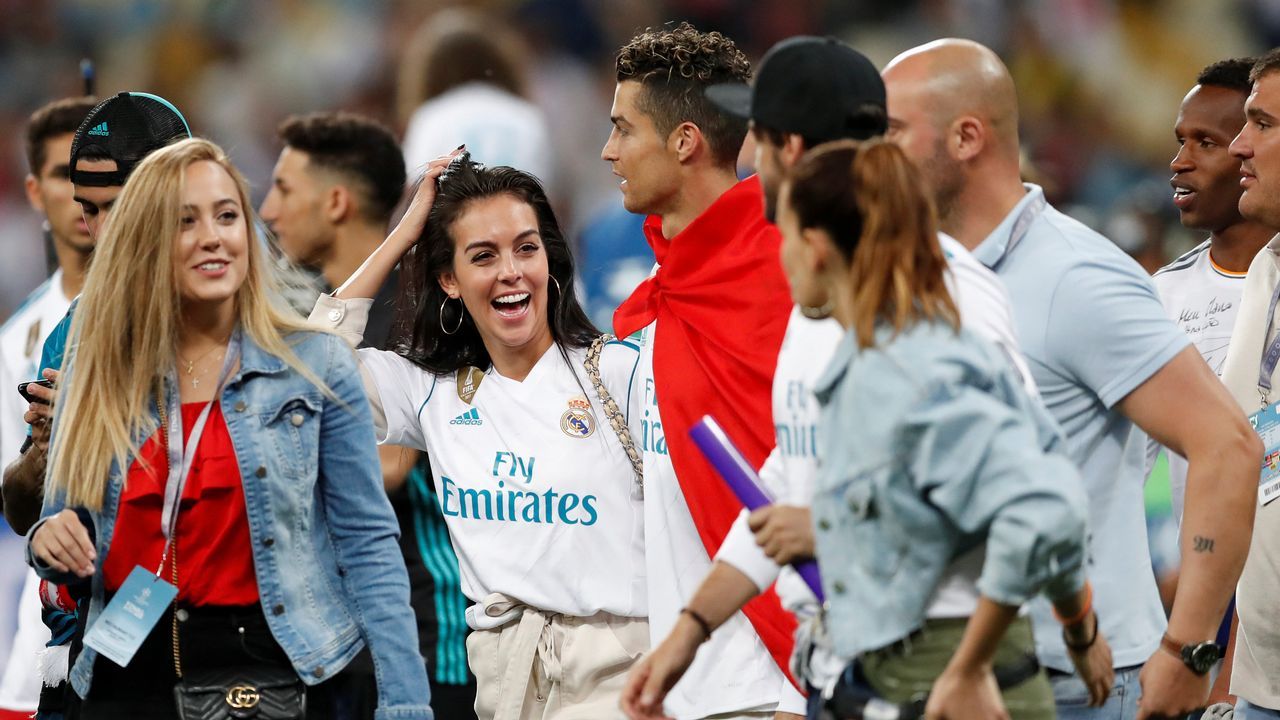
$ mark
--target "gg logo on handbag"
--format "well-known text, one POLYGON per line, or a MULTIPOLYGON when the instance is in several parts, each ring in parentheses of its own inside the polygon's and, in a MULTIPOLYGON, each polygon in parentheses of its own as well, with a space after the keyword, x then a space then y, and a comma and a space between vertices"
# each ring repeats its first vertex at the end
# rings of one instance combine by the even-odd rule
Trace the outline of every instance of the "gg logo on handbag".
POLYGON ((226 696, 226 703, 232 708, 238 710, 244 710, 254 708, 260 702, 260 695, 257 689, 251 686, 235 686, 229 689, 226 696))

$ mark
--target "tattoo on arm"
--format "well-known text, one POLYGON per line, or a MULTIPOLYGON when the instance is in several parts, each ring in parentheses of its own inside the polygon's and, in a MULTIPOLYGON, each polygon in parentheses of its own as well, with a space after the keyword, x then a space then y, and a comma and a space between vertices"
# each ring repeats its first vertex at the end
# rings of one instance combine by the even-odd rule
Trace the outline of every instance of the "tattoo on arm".
POLYGON ((1193 537, 1193 550, 1198 553, 1209 553, 1213 552, 1214 546, 1214 539, 1198 535, 1193 537))

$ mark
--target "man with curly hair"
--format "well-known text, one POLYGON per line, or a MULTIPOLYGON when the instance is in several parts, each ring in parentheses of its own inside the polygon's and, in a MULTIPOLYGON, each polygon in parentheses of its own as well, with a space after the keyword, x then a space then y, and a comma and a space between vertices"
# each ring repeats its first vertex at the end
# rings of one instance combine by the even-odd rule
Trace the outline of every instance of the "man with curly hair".
MULTIPOLYGON (((779 234, 765 219, 761 186, 756 176, 739 182, 734 168, 748 122, 720 111, 703 94, 709 85, 750 80, 750 64, 730 39, 685 25, 641 33, 619 51, 611 135, 601 154, 618 177, 627 210, 648 215, 643 229, 659 263, 653 274, 618 308, 613 325, 621 338, 638 332, 642 355, 633 389, 642 417, 632 419, 644 459, 645 533, 651 638, 659 641, 681 623, 708 645, 665 698, 665 713, 680 719, 800 717, 805 702, 785 671, 795 624, 771 590, 755 599, 713 632, 704 617, 686 607, 742 506, 691 443, 688 429, 704 414, 713 415, 756 468, 772 449, 771 384, 792 301, 778 260, 779 234)), ((664 710, 655 698, 624 698, 624 708, 636 718, 664 710)))

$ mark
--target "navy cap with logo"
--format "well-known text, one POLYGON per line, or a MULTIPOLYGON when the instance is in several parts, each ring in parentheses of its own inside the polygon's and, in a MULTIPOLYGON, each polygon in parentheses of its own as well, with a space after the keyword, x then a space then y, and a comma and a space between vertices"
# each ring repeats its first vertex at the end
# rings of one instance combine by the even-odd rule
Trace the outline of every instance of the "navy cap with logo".
POLYGON ((190 129, 184 117, 173 104, 158 96, 146 93, 122 92, 98 104, 88 115, 74 135, 70 157, 71 179, 74 184, 96 187, 123 185, 135 166, 150 153, 177 140, 191 137, 190 129), (109 172, 95 172, 76 169, 76 161, 82 157, 86 159, 108 159, 116 162, 117 170, 109 172))
POLYGON ((786 133, 799 134, 809 141, 818 143, 841 139, 866 139, 883 134, 887 128, 885 87, 878 71, 868 58, 835 38, 800 36, 781 41, 772 47, 761 60, 753 86, 737 83, 716 84, 705 89, 706 96, 724 112, 753 121, 756 125, 786 133), (866 113, 869 105, 882 111, 866 113))

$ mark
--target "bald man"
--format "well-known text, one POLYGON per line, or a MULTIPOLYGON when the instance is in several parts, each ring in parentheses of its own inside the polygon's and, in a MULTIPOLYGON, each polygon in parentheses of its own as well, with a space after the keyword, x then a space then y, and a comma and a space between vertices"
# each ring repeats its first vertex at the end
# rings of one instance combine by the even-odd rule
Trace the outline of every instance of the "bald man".
POLYGON ((942 230, 956 238, 1004 280, 1012 297, 1015 324, 1043 399, 1068 436, 1073 457, 1082 470, 1090 501, 1090 574, 1098 616, 1113 651, 1117 687, 1103 708, 1085 708, 1086 691, 1072 670, 1058 624, 1043 600, 1032 606, 1039 658, 1051 671, 1060 717, 1093 719, 1185 715, 1205 705, 1210 689, 1209 669, 1222 652, 1214 640, 1248 551, 1262 447, 1244 416, 1184 334, 1165 315, 1149 276, 1110 241, 1048 205, 1041 187, 1020 182, 1016 92, 1006 67, 991 50, 970 41, 942 40, 904 52, 885 67, 890 139, 900 144, 925 171, 935 196, 942 230), (1133 425, 1189 460, 1182 538, 1182 574, 1172 615, 1166 622, 1150 566, 1142 498, 1144 438, 1133 425))

